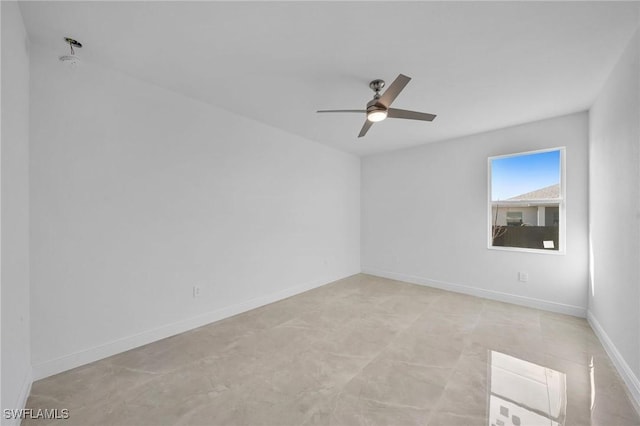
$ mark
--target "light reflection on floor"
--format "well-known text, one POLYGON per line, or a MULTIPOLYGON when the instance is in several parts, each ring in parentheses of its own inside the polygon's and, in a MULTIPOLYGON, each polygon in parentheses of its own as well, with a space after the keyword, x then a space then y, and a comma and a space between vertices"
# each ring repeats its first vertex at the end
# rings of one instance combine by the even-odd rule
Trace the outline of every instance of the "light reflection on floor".
POLYGON ((593 411, 595 402, 595 377, 594 360, 592 356, 590 359, 589 368, 590 390, 591 390, 590 394, 591 398, 590 405, 590 410, 593 411))
POLYGON ((559 426, 564 425, 566 414, 566 374, 496 351, 489 351, 489 389, 489 426, 498 426, 544 425, 559 426))

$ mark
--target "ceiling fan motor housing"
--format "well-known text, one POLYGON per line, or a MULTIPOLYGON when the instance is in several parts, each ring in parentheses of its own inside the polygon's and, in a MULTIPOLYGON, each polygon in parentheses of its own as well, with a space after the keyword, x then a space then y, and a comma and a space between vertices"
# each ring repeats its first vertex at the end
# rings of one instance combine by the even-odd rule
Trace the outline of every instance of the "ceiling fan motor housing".
POLYGON ((377 98, 374 98, 374 99, 368 102, 367 105, 367 113, 369 113, 375 111, 387 111, 387 107, 380 103, 377 98))
POLYGON ((388 108, 380 102, 377 96, 372 100, 367 103, 367 120, 372 123, 382 121, 387 117, 388 113, 388 108))

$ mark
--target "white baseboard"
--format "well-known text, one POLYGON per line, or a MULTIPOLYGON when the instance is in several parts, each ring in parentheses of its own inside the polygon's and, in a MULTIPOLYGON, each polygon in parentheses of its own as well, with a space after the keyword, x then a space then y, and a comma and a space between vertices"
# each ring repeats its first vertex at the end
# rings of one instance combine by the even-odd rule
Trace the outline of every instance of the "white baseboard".
POLYGON ((119 339, 94 347, 89 348, 55 359, 44 362, 33 366, 33 378, 37 380, 47 377, 132 349, 224 319, 298 294, 358 273, 354 272, 329 279, 316 280, 292 287, 267 295, 255 298, 197 316, 166 325, 140 333, 119 339))
POLYGON ((490 290, 458 284, 400 273, 381 270, 373 268, 363 267, 362 272, 371 275, 432 287, 454 292, 510 303, 533 308, 585 318, 586 316, 586 308, 539 299, 522 296, 490 290))
POLYGON ((640 382, 638 378, 633 372, 603 328, 590 310, 588 311, 587 316, 588 321, 613 363, 618 372, 624 381, 627 387, 631 401, 636 410, 640 415, 640 382))
MULTIPOLYGON (((3 409, 24 409, 26 405, 31 389, 33 381, 33 375, 30 369, 25 375, 16 403, 13 407, 3 407, 3 409)), ((19 426, 21 423, 21 419, 17 418, 8 419, 4 418, 4 414, 3 412, 2 421, 2 426, 19 426)))

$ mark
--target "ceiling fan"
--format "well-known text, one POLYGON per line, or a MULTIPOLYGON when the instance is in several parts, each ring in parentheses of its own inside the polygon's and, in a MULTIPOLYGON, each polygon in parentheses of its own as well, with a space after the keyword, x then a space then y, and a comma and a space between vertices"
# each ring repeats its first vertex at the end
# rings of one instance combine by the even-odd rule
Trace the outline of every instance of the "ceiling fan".
POLYGON ((369 86, 375 93, 373 99, 367 103, 366 109, 360 110, 319 110, 318 113, 366 113, 366 120, 358 136, 363 137, 374 123, 381 121, 388 117, 393 118, 409 119, 427 121, 433 121, 437 116, 433 114, 425 113, 394 108, 390 108, 391 104, 409 82, 411 78, 400 73, 399 75, 381 96, 380 91, 385 85, 385 81, 377 79, 370 82, 369 86))

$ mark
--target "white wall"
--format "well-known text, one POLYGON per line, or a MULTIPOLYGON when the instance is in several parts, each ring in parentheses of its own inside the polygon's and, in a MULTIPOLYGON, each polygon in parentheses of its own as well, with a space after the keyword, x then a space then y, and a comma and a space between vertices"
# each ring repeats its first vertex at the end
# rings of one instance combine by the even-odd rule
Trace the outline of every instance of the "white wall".
POLYGON ((55 52, 32 46, 31 127, 32 342, 34 374, 41 377, 359 272, 360 268, 359 248, 360 228, 360 159, 87 62, 74 71, 61 66, 55 52), (191 296, 194 284, 202 287, 200 299, 191 296))
MULTIPOLYGON (((1 219, 0 224, 1 278, 1 378, 1 405, 2 409, 23 408, 31 385, 29 306, 29 198, 28 194, 29 182, 28 168, 29 146, 29 70, 28 41, 20 11, 16 2, 1 1, 1 14, 2 63, 1 70, 1 219)), ((12 424, 2 416, 2 424, 12 424)))
POLYGON ((597 100, 590 110, 590 194, 590 234, 592 250, 591 277, 589 296, 589 313, 591 321, 631 389, 638 403, 640 403, 640 301, 640 67, 640 36, 637 31, 604 86, 597 100))
POLYGON ((587 113, 584 112, 466 137, 364 158, 362 162, 362 263, 364 272, 405 280, 542 308, 584 316, 587 303, 588 242, 587 237, 587 147, 588 130, 587 113), (529 253, 487 249, 487 157, 555 147, 566 146, 567 182, 566 204, 567 212, 567 234, 566 255, 529 253), (529 282, 525 284, 518 281, 518 271, 529 272, 529 282))

